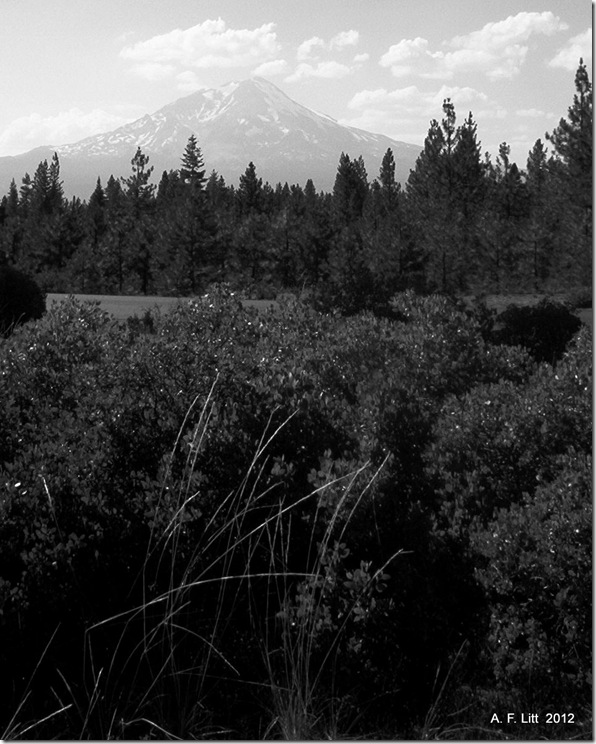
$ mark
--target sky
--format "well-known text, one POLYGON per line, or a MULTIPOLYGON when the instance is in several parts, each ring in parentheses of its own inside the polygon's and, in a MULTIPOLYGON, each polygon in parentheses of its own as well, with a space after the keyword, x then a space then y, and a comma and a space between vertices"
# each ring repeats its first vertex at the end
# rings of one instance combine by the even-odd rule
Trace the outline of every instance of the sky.
POLYGON ((472 111, 483 153, 489 151, 494 160, 501 142, 509 143, 512 157, 522 168, 535 141, 554 129, 573 101, 575 72, 582 56, 591 74, 593 4, 588 0, 496 0, 490 3, 479 0, 284 0, 27 0, 0 0, 0 155, 15 155, 41 145, 67 144, 130 122, 200 88, 210 88, 257 75, 268 79, 296 101, 347 124, 422 146, 432 120, 442 118, 442 102, 450 97, 460 123, 472 111))

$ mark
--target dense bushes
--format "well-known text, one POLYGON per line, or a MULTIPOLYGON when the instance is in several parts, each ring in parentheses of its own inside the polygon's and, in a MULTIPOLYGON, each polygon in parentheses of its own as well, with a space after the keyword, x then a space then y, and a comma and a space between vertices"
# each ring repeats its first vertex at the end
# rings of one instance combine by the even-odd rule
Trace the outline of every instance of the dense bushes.
POLYGON ((46 309, 45 296, 35 281, 20 271, 9 265, 0 265, 0 334, 7 336, 17 324, 33 319, 41 318, 46 309))
MULTIPOLYGON (((557 700, 576 707, 588 701, 589 560, 591 415, 591 336, 584 328, 557 366, 537 365, 522 348, 487 343, 481 323, 441 297, 396 296, 393 321, 364 314, 347 319, 321 315, 292 300, 265 312, 243 309, 237 299, 221 290, 138 324, 119 325, 95 306, 70 300, 52 308, 40 322, 19 329, 1 346, 0 503, 0 611, 2 695, 10 716, 27 691, 27 675, 39 664, 22 715, 40 719, 56 710, 50 689, 73 706, 34 731, 39 735, 103 738, 165 735, 256 737, 291 733, 294 737, 352 734, 420 737, 446 670, 463 647, 469 649, 461 679, 448 678, 453 699, 484 699, 509 707, 532 696, 537 707, 557 700), (265 706, 254 706, 253 689, 268 690, 265 706)), ((460 718, 471 736, 481 736, 485 720, 468 712, 460 718)))

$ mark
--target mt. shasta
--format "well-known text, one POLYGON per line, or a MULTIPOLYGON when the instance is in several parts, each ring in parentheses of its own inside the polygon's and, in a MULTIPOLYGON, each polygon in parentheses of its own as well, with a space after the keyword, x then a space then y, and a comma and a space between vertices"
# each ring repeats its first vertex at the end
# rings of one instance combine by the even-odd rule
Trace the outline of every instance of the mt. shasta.
POLYGON ((404 184, 421 150, 419 146, 397 141, 385 136, 342 125, 330 117, 315 112, 291 99, 272 83, 257 77, 240 82, 233 82, 219 88, 200 90, 165 106, 156 112, 109 132, 92 136, 73 144, 50 147, 40 147, 18 156, 0 158, 0 188, 5 194, 13 177, 18 185, 26 171, 32 176, 40 161, 51 158, 54 152, 58 153, 66 194, 89 198, 99 175, 104 186, 110 175, 127 177, 130 173, 130 162, 138 146, 149 158, 149 165, 154 167, 153 179, 158 181, 163 170, 177 169, 189 136, 194 133, 203 154, 207 175, 214 169, 234 186, 250 161, 254 162, 259 177, 273 185, 286 182, 304 185, 308 178, 312 179, 316 189, 332 190, 340 154, 345 151, 352 159, 362 155, 371 181, 377 175, 384 153, 391 147, 396 163, 396 179, 404 184))

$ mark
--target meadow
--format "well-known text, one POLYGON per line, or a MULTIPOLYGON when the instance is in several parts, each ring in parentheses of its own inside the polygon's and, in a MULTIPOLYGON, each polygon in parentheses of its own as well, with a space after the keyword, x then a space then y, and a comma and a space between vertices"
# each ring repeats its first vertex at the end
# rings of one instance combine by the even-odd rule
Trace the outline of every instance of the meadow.
POLYGON ((547 304, 537 310, 550 322, 528 329, 514 313, 496 324, 490 313, 437 295, 395 294, 391 317, 324 315, 290 296, 269 307, 241 301, 220 286, 192 301, 148 297, 99 299, 100 305, 49 295, 46 316, 17 328, 0 345, 0 485, 0 648, 1 738, 132 739, 591 739, 592 333, 564 308, 547 304), (532 725, 492 718, 499 710, 536 713, 532 725))
MULTIPOLYGON (((82 294, 76 293, 72 295, 82 302, 97 302, 102 309, 121 321, 134 315, 141 316, 148 310, 154 310, 165 311, 191 298, 157 296, 82 294)), ((520 306, 536 304, 546 296, 533 294, 510 295, 490 295, 485 298, 486 305, 498 314, 511 305, 520 306)), ((261 309, 267 309, 276 303, 271 300, 243 299, 243 306, 261 309)), ((580 307, 576 309, 576 313, 583 323, 593 326, 593 312, 591 307, 587 308, 580 307)), ((63 293, 47 293, 48 306, 64 300, 70 295, 63 293)), ((564 301, 567 296, 566 292, 559 295, 547 295, 555 300, 564 301)))

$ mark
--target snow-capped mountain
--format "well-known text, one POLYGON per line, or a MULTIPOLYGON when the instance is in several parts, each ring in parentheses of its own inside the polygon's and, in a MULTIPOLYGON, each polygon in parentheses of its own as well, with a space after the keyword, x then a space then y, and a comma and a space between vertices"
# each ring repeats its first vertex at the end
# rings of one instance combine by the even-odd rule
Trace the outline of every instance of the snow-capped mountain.
POLYGON ((304 184, 310 177, 317 189, 332 190, 340 154, 345 151, 351 158, 363 156, 370 180, 377 176, 383 155, 391 147, 396 163, 396 179, 405 183, 420 151, 420 147, 391 139, 385 136, 342 125, 330 117, 315 112, 291 99, 272 83, 257 77, 240 82, 232 82, 220 88, 197 91, 133 122, 112 131, 86 138, 76 143, 54 147, 40 147, 18 156, 0 158, 0 194, 6 193, 12 177, 19 185, 25 172, 33 174, 40 161, 58 152, 66 194, 88 198, 99 175, 104 185, 111 174, 117 177, 130 175, 130 162, 139 146, 150 159, 148 164, 154 166, 154 180, 159 180, 162 171, 177 168, 190 134, 195 134, 203 154, 207 173, 214 169, 230 184, 236 184, 250 161, 254 162, 259 177, 273 185, 286 182, 304 184))

